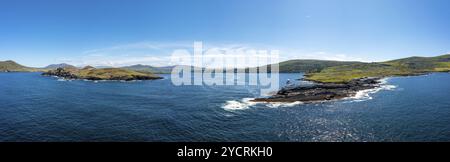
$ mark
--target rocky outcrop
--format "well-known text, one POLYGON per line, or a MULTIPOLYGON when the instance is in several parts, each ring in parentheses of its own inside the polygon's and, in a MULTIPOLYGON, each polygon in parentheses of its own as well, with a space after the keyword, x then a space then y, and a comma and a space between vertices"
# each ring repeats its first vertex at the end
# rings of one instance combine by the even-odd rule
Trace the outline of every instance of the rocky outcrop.
POLYGON ((67 79, 79 79, 79 77, 68 70, 67 70, 63 68, 58 68, 55 70, 50 70, 46 72, 45 72, 41 75, 48 76, 54 76, 61 77, 67 79))
POLYGON ((298 101, 305 102, 322 101, 340 99, 353 96, 359 91, 368 89, 372 89, 380 86, 379 78, 363 78, 359 79, 354 79, 347 83, 317 83, 310 86, 300 86, 289 88, 284 88, 279 91, 274 95, 270 97, 266 98, 259 98, 252 100, 255 102, 294 102, 298 101))

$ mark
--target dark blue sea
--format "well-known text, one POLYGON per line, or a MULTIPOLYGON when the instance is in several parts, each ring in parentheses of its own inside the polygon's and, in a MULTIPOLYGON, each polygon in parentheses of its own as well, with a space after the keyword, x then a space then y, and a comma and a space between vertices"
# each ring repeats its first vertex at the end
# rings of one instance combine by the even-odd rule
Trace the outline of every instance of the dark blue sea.
MULTIPOLYGON (((127 82, 110 81, 106 82, 97 82, 77 80, 67 81, 51 77, 44 77, 37 73, 0 73, 0 141, 450 141, 450 73, 438 73, 422 76, 386 78, 381 88, 361 92, 355 97, 337 101, 310 104, 296 103, 256 104, 247 101, 258 96, 258 86, 173 86, 169 75, 165 75, 163 80, 127 82)), ((285 83, 287 79, 294 80, 300 78, 303 74, 280 74, 280 83, 285 83)))

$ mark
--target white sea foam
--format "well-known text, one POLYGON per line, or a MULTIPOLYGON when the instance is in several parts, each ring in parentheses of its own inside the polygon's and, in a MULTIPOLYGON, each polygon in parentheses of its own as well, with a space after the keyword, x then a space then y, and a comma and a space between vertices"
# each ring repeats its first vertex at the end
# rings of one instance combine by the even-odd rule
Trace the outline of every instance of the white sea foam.
POLYGON ((267 106, 271 108, 287 107, 292 107, 298 105, 303 104, 303 102, 297 101, 295 102, 279 102, 267 103, 267 106))
MULTIPOLYGON (((226 102, 222 107, 223 109, 231 111, 238 110, 243 110, 248 109, 258 104, 263 104, 270 108, 291 107, 292 107, 303 104, 305 103, 299 101, 295 102, 273 102, 269 103, 257 102, 252 102, 253 98, 244 98, 241 100, 236 100, 226 101, 226 102)), ((388 78, 386 78, 379 80, 380 82, 380 86, 376 88, 358 91, 355 95, 356 96, 346 98, 343 100, 348 100, 351 102, 358 102, 370 100, 372 99, 371 94, 373 94, 383 90, 393 90, 397 88, 395 85, 389 85, 388 82, 388 78)), ((319 102, 316 103, 318 103, 325 102, 323 101, 319 102)))
POLYGON ((244 98, 240 101, 233 100, 229 101, 225 101, 227 102, 221 107, 226 110, 232 110, 230 111, 237 110, 241 110, 248 109, 252 106, 256 105, 258 103, 250 101, 254 99, 255 98, 244 98))
POLYGON ((378 92, 382 90, 392 90, 396 88, 396 86, 395 85, 391 85, 387 84, 388 82, 388 78, 386 78, 379 80, 380 82, 380 86, 376 88, 364 90, 359 91, 354 95, 356 96, 345 98, 351 100, 351 102, 358 102, 365 101, 373 99, 370 95, 378 92))
POLYGON ((295 102, 273 102, 271 103, 255 102, 250 101, 254 99, 255 98, 245 98, 239 101, 235 100, 227 101, 226 102, 222 107, 223 109, 232 111, 237 110, 243 110, 248 109, 258 104, 263 104, 271 108, 287 107, 291 107, 302 104, 304 103, 299 101, 295 102))
POLYGON ((74 80, 70 79, 67 79, 60 77, 58 77, 57 81, 64 82, 69 81, 70 82, 74 80))

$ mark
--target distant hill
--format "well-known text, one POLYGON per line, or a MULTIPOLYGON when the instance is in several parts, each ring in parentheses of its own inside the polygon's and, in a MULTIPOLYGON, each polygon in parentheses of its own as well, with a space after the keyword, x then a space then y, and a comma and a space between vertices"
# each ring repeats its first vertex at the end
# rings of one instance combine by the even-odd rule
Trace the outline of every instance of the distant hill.
POLYGON ((444 71, 449 70, 448 68, 450 64, 450 54, 446 54, 448 55, 444 55, 435 57, 412 57, 384 62, 386 64, 392 65, 403 69, 407 69, 415 71, 423 72, 432 71, 444 71))
POLYGON ((135 65, 123 67, 120 68, 131 70, 142 72, 147 72, 157 74, 168 74, 172 72, 172 70, 175 66, 160 67, 156 67, 147 65, 143 65, 140 64, 136 65, 135 65))
MULTIPOLYGON (((347 65, 360 63, 362 62, 353 62, 339 61, 317 60, 288 60, 290 61, 286 61, 279 63, 279 72, 284 73, 316 72, 320 71, 325 68, 334 66, 347 65)), ((172 72, 172 69, 176 66, 157 67, 146 65, 139 64, 135 65, 122 67, 121 68, 138 71, 143 72, 148 72, 158 74, 168 74, 172 72)), ((248 72, 250 68, 246 68, 245 71, 248 72)), ((270 72, 270 64, 268 67, 268 71, 270 72)), ((201 68, 204 69, 206 68, 201 68)))
POLYGON ((35 68, 27 67, 19 64, 13 61, 9 60, 7 61, 0 61, 0 72, 31 72, 42 71, 42 70, 35 68))
MULTIPOLYGON (((320 71, 325 68, 333 66, 346 65, 360 63, 358 62, 347 62, 335 61, 313 60, 291 60, 279 63, 279 71, 283 73, 288 73, 311 72, 316 72, 320 71)), ((0 71, 43 71, 54 70, 58 68, 72 68, 76 69, 76 67, 72 65, 64 63, 58 64, 53 64, 49 65, 44 68, 32 68, 23 66, 12 61, 5 61, 0 63, 0 71)), ((126 66, 120 68, 142 72, 157 74, 170 74, 175 66, 157 67, 154 66, 137 64, 138 65, 126 66)), ((111 68, 113 67, 108 67, 95 67, 98 69, 111 68)), ((270 71, 270 65, 269 67, 269 73, 270 71)), ((245 70, 248 72, 248 69, 245 70)))
POLYGON ((67 67, 72 68, 77 68, 74 66, 69 64, 63 63, 59 64, 52 64, 45 67, 45 69, 50 69, 65 68, 67 67))
MULTIPOLYGON (((282 62, 278 63, 279 69, 278 68, 279 73, 309 73, 318 72, 326 68, 336 66, 347 65, 358 64, 363 62, 342 61, 317 60, 289 60, 282 62)), ((259 67, 247 68, 246 67, 245 72, 249 72, 250 71, 255 72, 262 68, 267 68, 267 72, 271 72, 271 67, 276 64, 272 64, 270 65, 261 66, 259 67)), ((244 70, 244 69, 240 69, 240 70, 244 70)), ((237 70, 236 68, 235 71, 237 70)))
POLYGON ((383 62, 373 63, 361 63, 349 65, 345 65, 326 68, 319 72, 311 73, 307 74, 306 79, 321 82, 347 82, 353 79, 367 77, 376 77, 397 76, 414 75, 418 75, 427 73, 432 72, 450 72, 450 54, 446 55, 439 56, 433 57, 412 57, 383 62))
POLYGON ((336 66, 347 65, 351 65, 360 63, 362 62, 358 62, 338 61, 318 60, 287 60, 289 61, 280 62, 279 65, 279 71, 282 73, 293 73, 306 72, 304 73, 318 72, 326 68, 336 66))
POLYGON ((93 66, 98 69, 109 68, 115 68, 112 66, 93 66))

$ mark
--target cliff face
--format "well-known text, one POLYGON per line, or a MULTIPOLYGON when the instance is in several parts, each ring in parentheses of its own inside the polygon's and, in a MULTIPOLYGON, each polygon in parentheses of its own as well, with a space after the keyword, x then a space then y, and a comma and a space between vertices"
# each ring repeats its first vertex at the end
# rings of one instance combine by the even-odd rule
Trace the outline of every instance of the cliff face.
POLYGON ((50 70, 42 74, 48 76, 55 76, 62 77, 66 79, 76 79, 99 80, 123 80, 127 81, 134 80, 149 80, 162 79, 162 77, 150 73, 146 73, 129 70, 117 68, 112 68, 98 69, 91 67, 87 67, 82 69, 70 68, 58 68, 55 70, 50 70))

